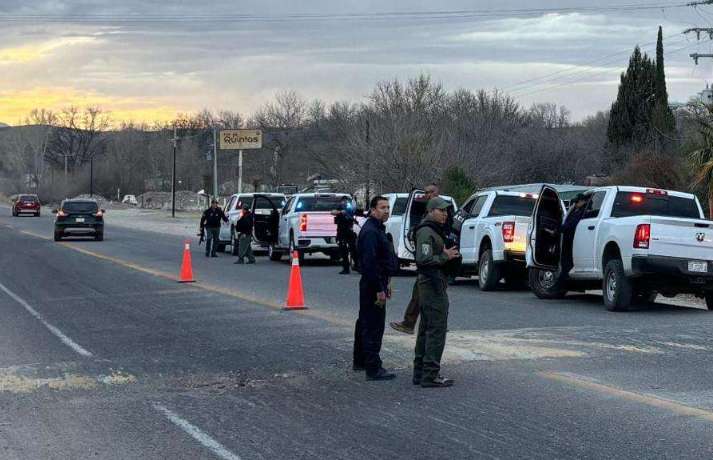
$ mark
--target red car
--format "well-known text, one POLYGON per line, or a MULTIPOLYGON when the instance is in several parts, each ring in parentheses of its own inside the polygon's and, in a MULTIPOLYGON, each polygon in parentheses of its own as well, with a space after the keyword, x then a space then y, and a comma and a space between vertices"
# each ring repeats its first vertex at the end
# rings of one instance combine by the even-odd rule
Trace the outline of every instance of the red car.
POLYGON ((37 217, 39 217, 41 212, 41 205, 37 195, 24 194, 26 195, 19 195, 13 204, 12 211, 12 216, 18 216, 21 214, 32 214, 37 217))

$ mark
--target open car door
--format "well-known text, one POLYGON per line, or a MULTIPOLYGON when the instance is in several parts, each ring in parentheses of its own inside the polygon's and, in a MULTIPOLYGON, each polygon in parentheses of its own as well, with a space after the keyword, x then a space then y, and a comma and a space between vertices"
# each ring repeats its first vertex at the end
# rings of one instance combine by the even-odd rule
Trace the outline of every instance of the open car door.
POLYGON ((413 189, 410 193, 403 219, 402 230, 402 239, 405 247, 411 254, 415 253, 415 247, 409 236, 411 232, 416 226, 420 224, 426 212, 426 207, 427 203, 424 199, 425 191, 418 189, 413 189))
POLYGON ((541 190, 534 209, 529 239, 530 248, 533 265, 538 268, 552 271, 556 271, 560 266, 561 243, 561 234, 560 230, 564 219, 564 213, 558 193, 553 187, 545 185, 541 190))
POLYGON ((277 243, 279 220, 280 198, 256 194, 254 197, 251 210, 254 218, 253 237, 255 241, 265 245, 268 245, 277 243))

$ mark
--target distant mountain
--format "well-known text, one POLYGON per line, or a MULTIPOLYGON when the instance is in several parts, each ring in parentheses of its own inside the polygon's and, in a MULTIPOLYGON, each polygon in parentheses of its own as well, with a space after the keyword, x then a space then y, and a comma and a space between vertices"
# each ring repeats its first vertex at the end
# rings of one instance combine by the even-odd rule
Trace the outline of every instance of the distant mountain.
POLYGON ((1 122, 0 123, 0 128, 5 128, 10 126, 1 122))

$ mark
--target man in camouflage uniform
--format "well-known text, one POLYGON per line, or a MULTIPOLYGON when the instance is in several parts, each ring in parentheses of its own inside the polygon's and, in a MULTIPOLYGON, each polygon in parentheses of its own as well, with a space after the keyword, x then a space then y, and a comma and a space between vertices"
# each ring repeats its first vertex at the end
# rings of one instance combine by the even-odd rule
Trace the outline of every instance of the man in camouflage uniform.
POLYGON ((445 269, 448 262, 460 257, 457 247, 449 249, 445 248, 445 225, 447 221, 449 203, 440 197, 429 199, 427 207, 428 214, 424 220, 416 229, 416 262, 418 269, 418 293, 421 315, 415 351, 413 383, 425 387, 447 387, 453 385, 453 380, 440 377, 440 362, 445 346, 449 300, 447 294, 448 278, 445 269))

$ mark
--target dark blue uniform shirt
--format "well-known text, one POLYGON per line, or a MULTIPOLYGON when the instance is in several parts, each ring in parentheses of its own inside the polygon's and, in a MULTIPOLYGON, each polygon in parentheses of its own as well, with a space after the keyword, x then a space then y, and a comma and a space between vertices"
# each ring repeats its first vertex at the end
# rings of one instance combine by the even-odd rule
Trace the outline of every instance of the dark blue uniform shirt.
POLYGON ((378 292, 384 292, 388 289, 389 279, 398 269, 398 261, 395 255, 393 244, 387 237, 384 224, 380 221, 370 217, 364 224, 359 234, 358 243, 358 250, 362 279, 368 283, 368 286, 374 289, 378 292))

